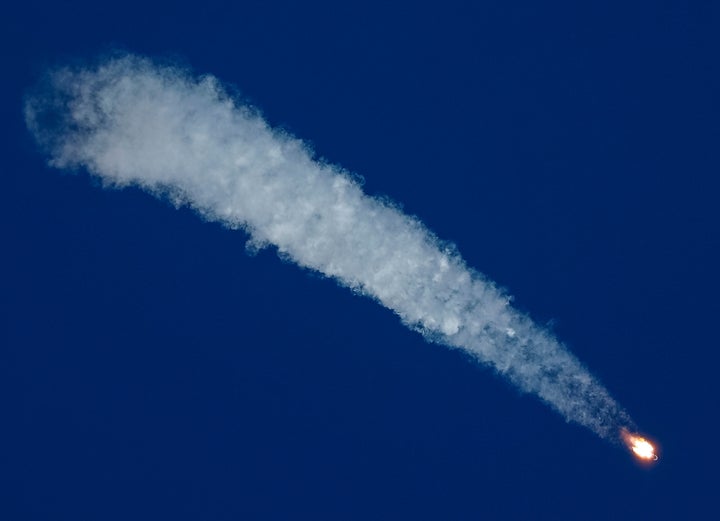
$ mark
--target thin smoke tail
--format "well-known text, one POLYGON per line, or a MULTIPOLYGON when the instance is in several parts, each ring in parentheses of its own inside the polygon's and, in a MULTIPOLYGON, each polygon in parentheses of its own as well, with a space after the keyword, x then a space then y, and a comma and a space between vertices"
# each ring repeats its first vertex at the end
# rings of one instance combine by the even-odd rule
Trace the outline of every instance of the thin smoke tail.
POLYGON ((615 438, 621 427, 633 425, 629 417, 597 379, 560 342, 510 305, 510 299, 483 275, 469 268, 454 248, 436 238, 424 225, 387 201, 365 195, 353 177, 340 168, 317 160, 303 143, 289 134, 272 129, 255 110, 237 101, 211 76, 195 77, 181 69, 134 56, 118 56, 88 68, 55 69, 25 101, 25 115, 28 128, 48 154, 50 165, 63 169, 85 169, 111 187, 140 186, 151 193, 191 207, 207 219, 247 231, 252 248, 274 246, 282 256, 322 274, 394 311, 406 325, 434 342, 462 350, 491 367, 523 391, 537 395, 569 421, 583 425, 604 438, 615 438))

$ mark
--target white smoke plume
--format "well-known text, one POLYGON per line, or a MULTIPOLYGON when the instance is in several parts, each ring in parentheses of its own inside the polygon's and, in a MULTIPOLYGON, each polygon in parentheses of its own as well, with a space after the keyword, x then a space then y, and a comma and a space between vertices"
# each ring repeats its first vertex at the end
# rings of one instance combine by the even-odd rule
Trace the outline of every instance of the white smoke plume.
POLYGON ((317 161, 301 140, 270 128, 258 113, 235 99, 212 76, 194 77, 183 69, 134 56, 112 56, 93 67, 56 69, 25 101, 26 126, 50 156, 50 165, 59 168, 83 168, 115 188, 137 185, 158 196, 191 206, 207 219, 247 231, 251 248, 274 246, 280 255, 373 299, 395 312, 408 327, 415 329, 431 341, 462 350, 495 369, 523 391, 536 394, 568 420, 585 426, 604 438, 615 438, 621 427, 633 425, 628 416, 603 387, 561 343, 509 305, 509 298, 481 274, 469 268, 455 250, 435 237, 424 225, 384 200, 366 196, 356 181, 340 168, 317 161))

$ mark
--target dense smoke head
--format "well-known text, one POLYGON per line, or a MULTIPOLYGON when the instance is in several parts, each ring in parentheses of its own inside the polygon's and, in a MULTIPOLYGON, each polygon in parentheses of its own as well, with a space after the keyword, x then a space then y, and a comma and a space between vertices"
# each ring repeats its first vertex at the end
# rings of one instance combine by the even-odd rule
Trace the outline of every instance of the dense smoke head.
POLYGON ((51 72, 27 98, 25 111, 28 127, 49 156, 51 165, 61 168, 83 167, 112 187, 135 185, 192 206, 205 217, 248 232, 253 246, 273 245, 284 258, 336 280, 340 284, 370 297, 398 315, 402 322, 432 341, 461 350, 492 367, 523 391, 537 395, 570 421, 574 421, 609 439, 616 437, 621 427, 632 423, 608 392, 559 341, 510 305, 510 299, 482 275, 467 267, 457 251, 438 240, 423 224, 388 201, 366 196, 357 182, 342 169, 316 161, 306 146, 296 138, 270 128, 257 112, 229 97, 216 79, 210 76, 194 77, 183 69, 132 56, 116 56, 87 68, 61 68, 51 72))
MULTIPOLYGON (((158 65, 146 59, 131 55, 115 55, 106 60, 101 60, 88 66, 60 67, 50 70, 25 99, 25 118, 28 127, 37 141, 50 156, 52 165, 61 168, 84 166, 90 168, 91 172, 107 177, 110 161, 123 161, 120 156, 108 157, 108 163, 100 164, 102 154, 130 152, 124 148, 113 148, 111 143, 102 141, 112 138, 117 139, 119 145, 138 144, 140 139, 146 140, 147 146, 169 144, 162 134, 171 130, 170 121, 163 121, 158 117, 164 113, 168 116, 179 113, 173 110, 173 105, 186 103, 191 111, 202 109, 197 103, 201 98, 183 99, 183 95, 191 95, 201 87, 206 100, 213 104, 230 102, 212 77, 198 80, 192 79, 184 69, 169 65, 158 65)), ((173 151, 158 149, 157 155, 173 151)), ((115 180, 122 183, 119 175, 115 180)))

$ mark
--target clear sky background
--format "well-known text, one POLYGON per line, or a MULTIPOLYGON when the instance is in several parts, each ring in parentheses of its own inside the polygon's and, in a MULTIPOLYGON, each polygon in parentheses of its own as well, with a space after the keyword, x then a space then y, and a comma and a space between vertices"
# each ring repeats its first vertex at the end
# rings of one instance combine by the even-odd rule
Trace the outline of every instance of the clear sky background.
POLYGON ((213 520, 718 519, 718 305, 720 252, 718 6, 712 2, 672 1, 535 2, 296 2, 239 0, 232 2, 24 2, 3 10, 0 27, 4 70, 0 98, 2 121, 0 379, 0 520, 213 520), (457 244, 466 261, 514 294, 516 305, 553 330, 625 406, 643 430, 661 442, 661 462, 651 469, 637 465, 627 453, 566 422, 534 397, 526 396, 461 353, 428 343, 380 306, 278 258, 272 250, 246 255, 244 233, 229 231, 136 190, 105 191, 87 177, 50 170, 23 125, 22 97, 48 65, 86 59, 117 47, 148 56, 171 56, 237 87, 270 121, 309 142, 321 157, 364 176, 367 193, 391 197, 440 236, 457 244))

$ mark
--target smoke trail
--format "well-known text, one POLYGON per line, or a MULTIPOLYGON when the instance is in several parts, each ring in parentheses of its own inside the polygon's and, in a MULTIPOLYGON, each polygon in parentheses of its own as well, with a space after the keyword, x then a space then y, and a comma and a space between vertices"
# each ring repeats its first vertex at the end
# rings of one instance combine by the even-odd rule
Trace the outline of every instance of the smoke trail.
POLYGON ((254 110, 235 101, 212 76, 194 77, 180 69, 133 56, 114 57, 93 68, 55 70, 25 102, 27 127, 50 155, 50 165, 60 168, 83 167, 112 187, 138 185, 156 195, 193 207, 205 218, 247 231, 253 249, 273 245, 281 255, 336 280, 341 284, 374 299, 395 312, 406 325, 422 333, 429 340, 463 350, 493 367, 524 391, 538 395, 568 420, 584 425, 605 439, 616 436, 620 428, 633 423, 600 383, 558 341, 509 305, 509 299, 481 274, 468 268, 454 249, 441 242, 417 220, 404 214, 387 202, 364 195, 359 185, 342 169, 316 161, 302 141, 272 129, 254 110))

